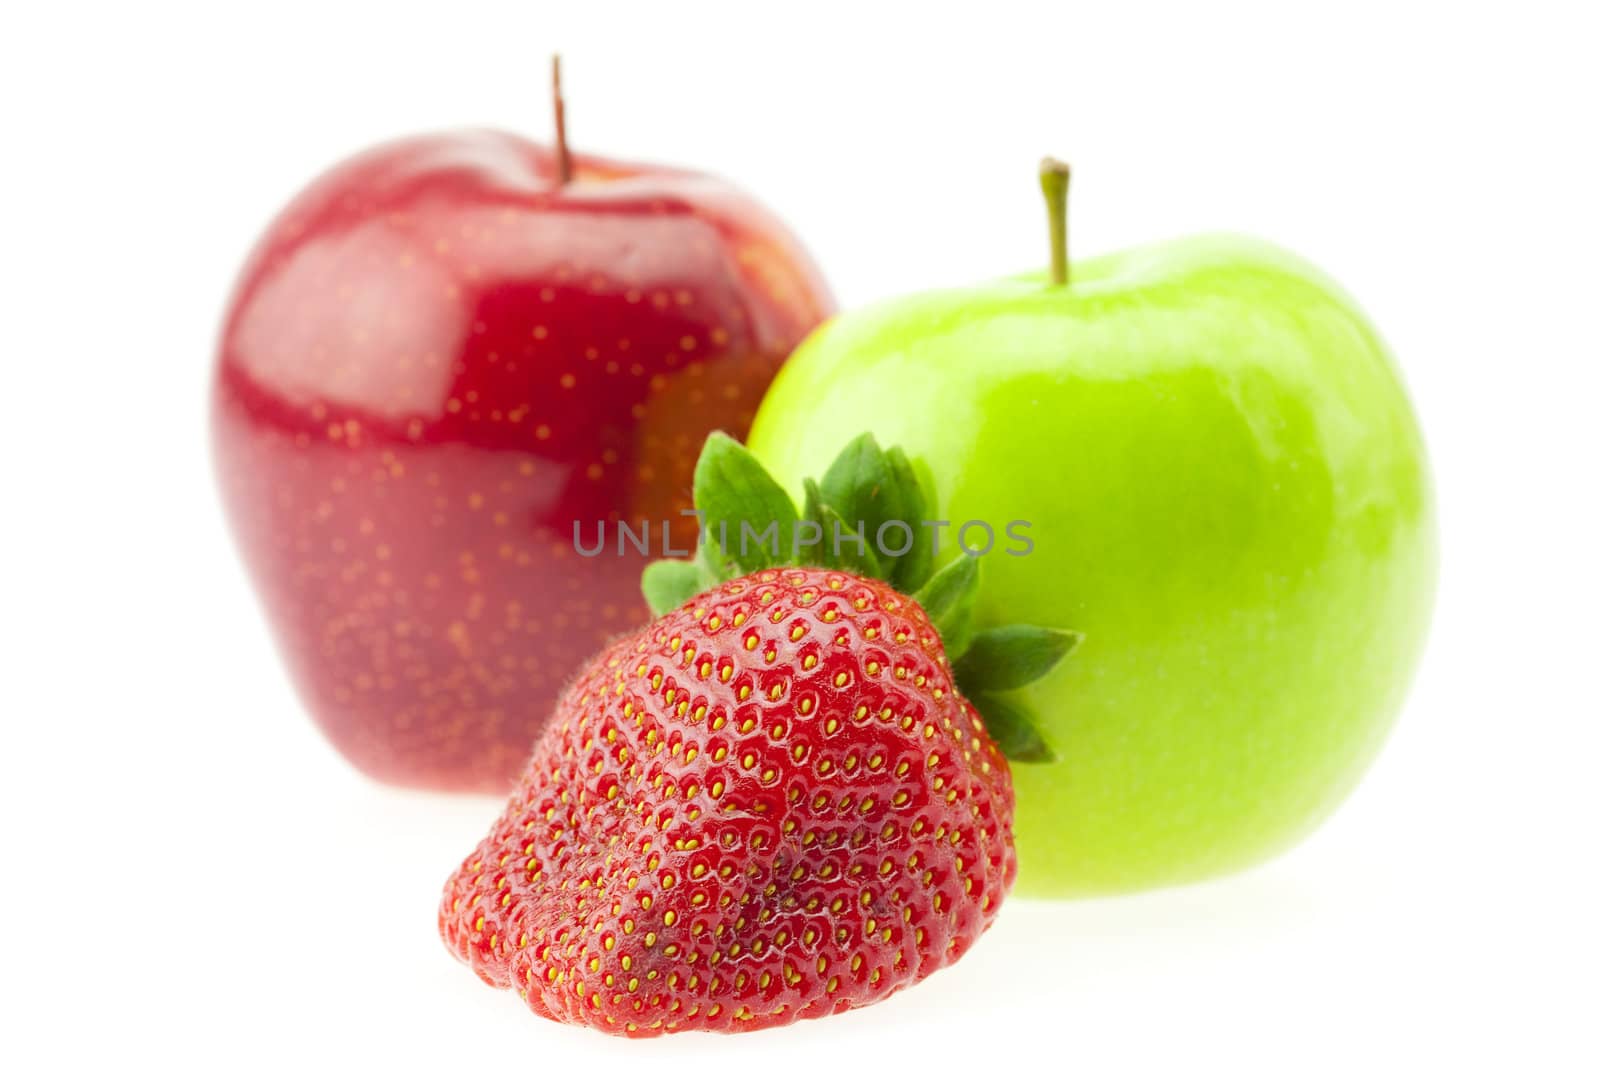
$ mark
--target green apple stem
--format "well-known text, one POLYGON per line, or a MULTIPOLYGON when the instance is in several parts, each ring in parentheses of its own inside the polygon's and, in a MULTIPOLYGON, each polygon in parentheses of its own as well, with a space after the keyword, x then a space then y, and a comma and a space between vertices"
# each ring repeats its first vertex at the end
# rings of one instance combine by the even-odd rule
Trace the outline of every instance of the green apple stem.
POLYGON ((561 79, 561 62, 559 54, 552 54, 551 65, 554 116, 555 126, 555 147, 558 184, 564 185, 571 181, 572 175, 572 163, 566 137, 565 108, 561 79))
POLYGON ((1053 285, 1066 285, 1069 280, 1069 266, 1067 252, 1066 213, 1066 198, 1070 175, 1070 169, 1068 165, 1046 156, 1040 163, 1040 184, 1046 200, 1050 232, 1051 254, 1051 281, 1053 285))

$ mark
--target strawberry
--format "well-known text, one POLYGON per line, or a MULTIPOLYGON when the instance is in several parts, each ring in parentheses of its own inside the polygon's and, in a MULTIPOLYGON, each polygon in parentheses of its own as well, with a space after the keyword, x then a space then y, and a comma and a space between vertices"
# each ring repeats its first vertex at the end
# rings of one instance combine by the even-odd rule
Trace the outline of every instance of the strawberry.
MULTIPOLYGON (((538 1015, 634 1037, 691 1029, 735 1032, 777 1025, 874 1003, 959 959, 990 924, 1015 878, 1014 799, 1007 759, 954 676, 988 690, 1015 687, 1047 671, 1072 644, 1073 636, 1021 626, 968 635, 974 560, 963 557, 921 584, 920 602, 889 583, 930 566, 928 558, 860 554, 855 573, 800 551, 801 567, 773 559, 778 544, 730 549, 708 540, 698 561, 654 563, 646 575, 647 597, 664 615, 600 653, 564 693, 506 810, 445 886, 438 922, 446 946, 486 982, 515 990, 538 1015), (946 639, 953 635, 972 658, 952 666, 946 639)), ((793 507, 744 449, 717 435, 696 468, 696 499, 703 516, 773 513, 794 544, 806 541, 793 507)), ((845 515, 893 497, 897 514, 921 513, 921 490, 908 468, 868 439, 842 479, 808 487, 808 515, 845 515)), ((1012 705, 999 701, 1006 739, 1025 759, 1047 756, 1012 705)))

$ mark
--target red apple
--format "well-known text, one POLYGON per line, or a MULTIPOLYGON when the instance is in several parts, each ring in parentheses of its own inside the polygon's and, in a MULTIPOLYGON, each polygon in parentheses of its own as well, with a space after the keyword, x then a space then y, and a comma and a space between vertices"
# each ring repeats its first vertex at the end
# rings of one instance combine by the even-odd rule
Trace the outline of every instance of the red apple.
POLYGON ((631 547, 589 558, 574 552, 574 521, 592 547, 596 521, 654 522, 673 520, 676 545, 691 546, 690 479, 699 444, 716 428, 742 438, 769 381, 797 342, 833 309, 829 293, 803 249, 772 216, 722 181, 686 171, 574 156, 498 132, 460 132, 407 139, 363 152, 317 179, 273 222, 243 269, 220 338, 213 402, 215 460, 231 524, 297 688, 329 739, 362 770, 389 783, 498 792, 512 783, 561 687, 608 637, 646 620, 637 580, 645 560, 631 547))

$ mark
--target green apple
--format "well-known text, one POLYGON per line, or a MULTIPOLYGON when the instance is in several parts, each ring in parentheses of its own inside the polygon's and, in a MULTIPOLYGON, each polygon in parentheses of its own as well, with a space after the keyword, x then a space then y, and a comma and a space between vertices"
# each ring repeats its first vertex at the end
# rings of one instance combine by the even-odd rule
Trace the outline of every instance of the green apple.
POLYGON ((1023 619, 1083 633, 1081 647, 1021 699, 1057 761, 1015 764, 1022 890, 1038 895, 1090 895, 1182 883, 1241 869, 1276 854, 1308 833, 1342 800, 1374 757, 1394 719, 1425 641, 1436 571, 1434 508, 1423 442, 1398 372, 1383 342, 1349 297, 1304 260, 1260 241, 1219 235, 1179 240, 1073 264, 1067 278, 1061 169, 1044 169, 1052 221, 1054 271, 899 299, 841 316, 818 330, 782 369, 754 421, 749 447, 798 499, 804 476, 826 468, 841 442, 865 431, 917 458, 946 527, 940 560, 989 547, 981 526, 969 527, 965 549, 955 543, 962 524, 981 520, 998 534, 985 555, 977 621, 990 626, 1023 619), (1003 531, 1013 521, 1032 544, 1031 552, 1003 531))

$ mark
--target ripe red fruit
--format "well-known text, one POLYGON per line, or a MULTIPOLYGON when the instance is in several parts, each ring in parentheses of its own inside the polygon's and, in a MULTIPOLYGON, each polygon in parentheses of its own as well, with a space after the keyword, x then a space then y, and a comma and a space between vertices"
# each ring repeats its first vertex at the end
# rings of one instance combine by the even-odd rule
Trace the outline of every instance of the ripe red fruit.
POLYGON ((882 582, 831 569, 781 567, 734 579, 694 598, 601 654, 565 693, 505 813, 445 887, 438 925, 449 948, 489 984, 512 987, 540 1015, 634 1037, 682 1029, 748 1031, 874 1003, 958 959, 990 924, 1017 871, 1011 832, 1014 801, 1007 762, 954 682, 939 633, 916 601, 882 582))
POLYGON ((577 156, 572 183, 560 184, 552 151, 503 133, 467 132, 413 138, 372 149, 334 168, 301 193, 268 229, 243 271, 222 330, 212 404, 216 463, 231 523, 297 688, 327 736, 356 765, 378 778, 407 785, 500 791, 513 781, 561 687, 602 640, 643 623, 638 556, 576 558, 572 524, 608 521, 673 520, 679 545, 693 539, 687 508, 694 448, 715 427, 742 435, 768 383, 793 346, 832 309, 827 290, 799 245, 771 216, 729 186, 702 175, 577 156))

